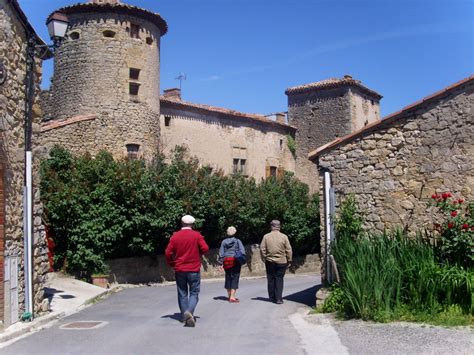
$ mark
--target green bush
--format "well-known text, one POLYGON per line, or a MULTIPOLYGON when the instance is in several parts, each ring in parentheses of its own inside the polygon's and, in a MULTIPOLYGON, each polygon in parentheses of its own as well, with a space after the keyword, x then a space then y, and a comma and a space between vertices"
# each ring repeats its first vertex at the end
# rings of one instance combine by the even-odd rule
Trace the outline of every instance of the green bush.
POLYGON ((344 299, 341 308, 347 316, 382 321, 395 319, 402 309, 406 316, 406 309, 413 314, 441 314, 454 306, 458 307, 466 314, 473 314, 474 276, 473 270, 454 265, 441 264, 437 257, 437 250, 429 241, 433 238, 411 237, 398 230, 379 235, 361 232, 360 218, 353 198, 349 197, 341 206, 340 215, 344 222, 336 221, 336 225, 340 232, 331 249, 336 260, 341 279, 340 286, 344 299), (341 228, 346 228, 350 231, 344 232, 341 228))
POLYGON ((51 229, 56 246, 55 255, 55 268, 67 267, 67 271, 86 277, 93 273, 102 273, 106 268, 105 259, 149 255, 163 252, 172 233, 179 228, 181 215, 189 213, 196 217, 196 228, 200 230, 211 247, 217 247, 230 224, 237 227, 239 236, 245 244, 259 243, 263 235, 269 231, 268 222, 273 219, 281 219, 282 231, 288 235, 296 254, 314 253, 319 251, 319 203, 317 195, 310 196, 307 186, 288 173, 280 178, 269 178, 258 183, 253 179, 238 175, 227 176, 222 173, 200 165, 196 159, 188 158, 186 150, 177 146, 169 163, 165 163, 163 157, 157 157, 151 165, 135 160, 115 161, 109 153, 101 152, 94 159, 89 155, 74 157, 59 146, 50 151, 50 157, 41 163, 41 194, 44 205, 44 218, 51 229))

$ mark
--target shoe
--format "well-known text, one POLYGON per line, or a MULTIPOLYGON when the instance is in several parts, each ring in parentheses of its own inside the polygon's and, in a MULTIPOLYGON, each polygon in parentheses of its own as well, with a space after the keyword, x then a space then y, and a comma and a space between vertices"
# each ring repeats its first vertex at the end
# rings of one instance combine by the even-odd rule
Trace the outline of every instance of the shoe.
POLYGON ((184 319, 186 328, 187 327, 195 327, 195 318, 194 318, 192 313, 188 311, 187 310, 184 314, 184 319))
POLYGON ((241 301, 237 298, 230 298, 229 301, 231 303, 238 303, 241 301))
POLYGON ((283 300, 279 300, 274 303, 278 304, 283 304, 284 303, 283 300))

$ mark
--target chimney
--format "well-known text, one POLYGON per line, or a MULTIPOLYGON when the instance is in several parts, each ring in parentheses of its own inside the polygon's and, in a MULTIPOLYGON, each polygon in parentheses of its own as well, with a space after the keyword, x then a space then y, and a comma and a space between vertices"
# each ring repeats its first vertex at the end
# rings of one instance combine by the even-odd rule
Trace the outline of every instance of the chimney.
POLYGON ((170 88, 172 89, 168 89, 164 90, 164 97, 170 99, 177 100, 181 101, 181 89, 177 88, 170 88))
POLYGON ((286 113, 284 112, 280 112, 275 114, 276 118, 276 121, 279 123, 285 124, 286 122, 286 113))
POLYGON ((353 79, 351 75, 346 75, 348 74, 344 75, 344 79, 347 80, 352 80, 353 79))

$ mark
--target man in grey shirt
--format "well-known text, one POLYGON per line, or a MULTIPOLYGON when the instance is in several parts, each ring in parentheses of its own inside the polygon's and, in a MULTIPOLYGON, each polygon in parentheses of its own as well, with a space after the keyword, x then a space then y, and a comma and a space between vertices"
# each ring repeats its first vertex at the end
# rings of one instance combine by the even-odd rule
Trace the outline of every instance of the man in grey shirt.
POLYGON ((283 302, 282 296, 284 283, 283 279, 288 266, 292 261, 292 249, 287 236, 280 232, 280 221, 274 220, 270 222, 271 232, 265 235, 262 240, 260 247, 262 257, 265 262, 266 268, 268 291, 270 301, 281 305, 283 302))

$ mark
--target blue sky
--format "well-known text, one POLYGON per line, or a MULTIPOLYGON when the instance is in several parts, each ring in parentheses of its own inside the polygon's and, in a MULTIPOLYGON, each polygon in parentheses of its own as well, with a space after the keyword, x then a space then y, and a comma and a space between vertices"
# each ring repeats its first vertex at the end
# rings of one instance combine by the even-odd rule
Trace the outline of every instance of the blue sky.
MULTIPOLYGON (((384 116, 474 73, 474 0, 125 0, 129 4, 139 6, 158 13, 168 22, 169 32, 162 38, 161 55, 161 89, 179 86, 179 82, 175 79, 182 71, 188 78, 183 83, 183 100, 225 107, 247 112, 267 114, 287 110, 285 88, 348 74, 382 95, 381 111, 384 116)), ((18 0, 37 31, 44 39, 48 38, 45 20, 48 14, 60 7, 77 2, 76 0, 18 0)), ((52 71, 52 60, 45 63, 44 76, 49 77, 52 71)))

